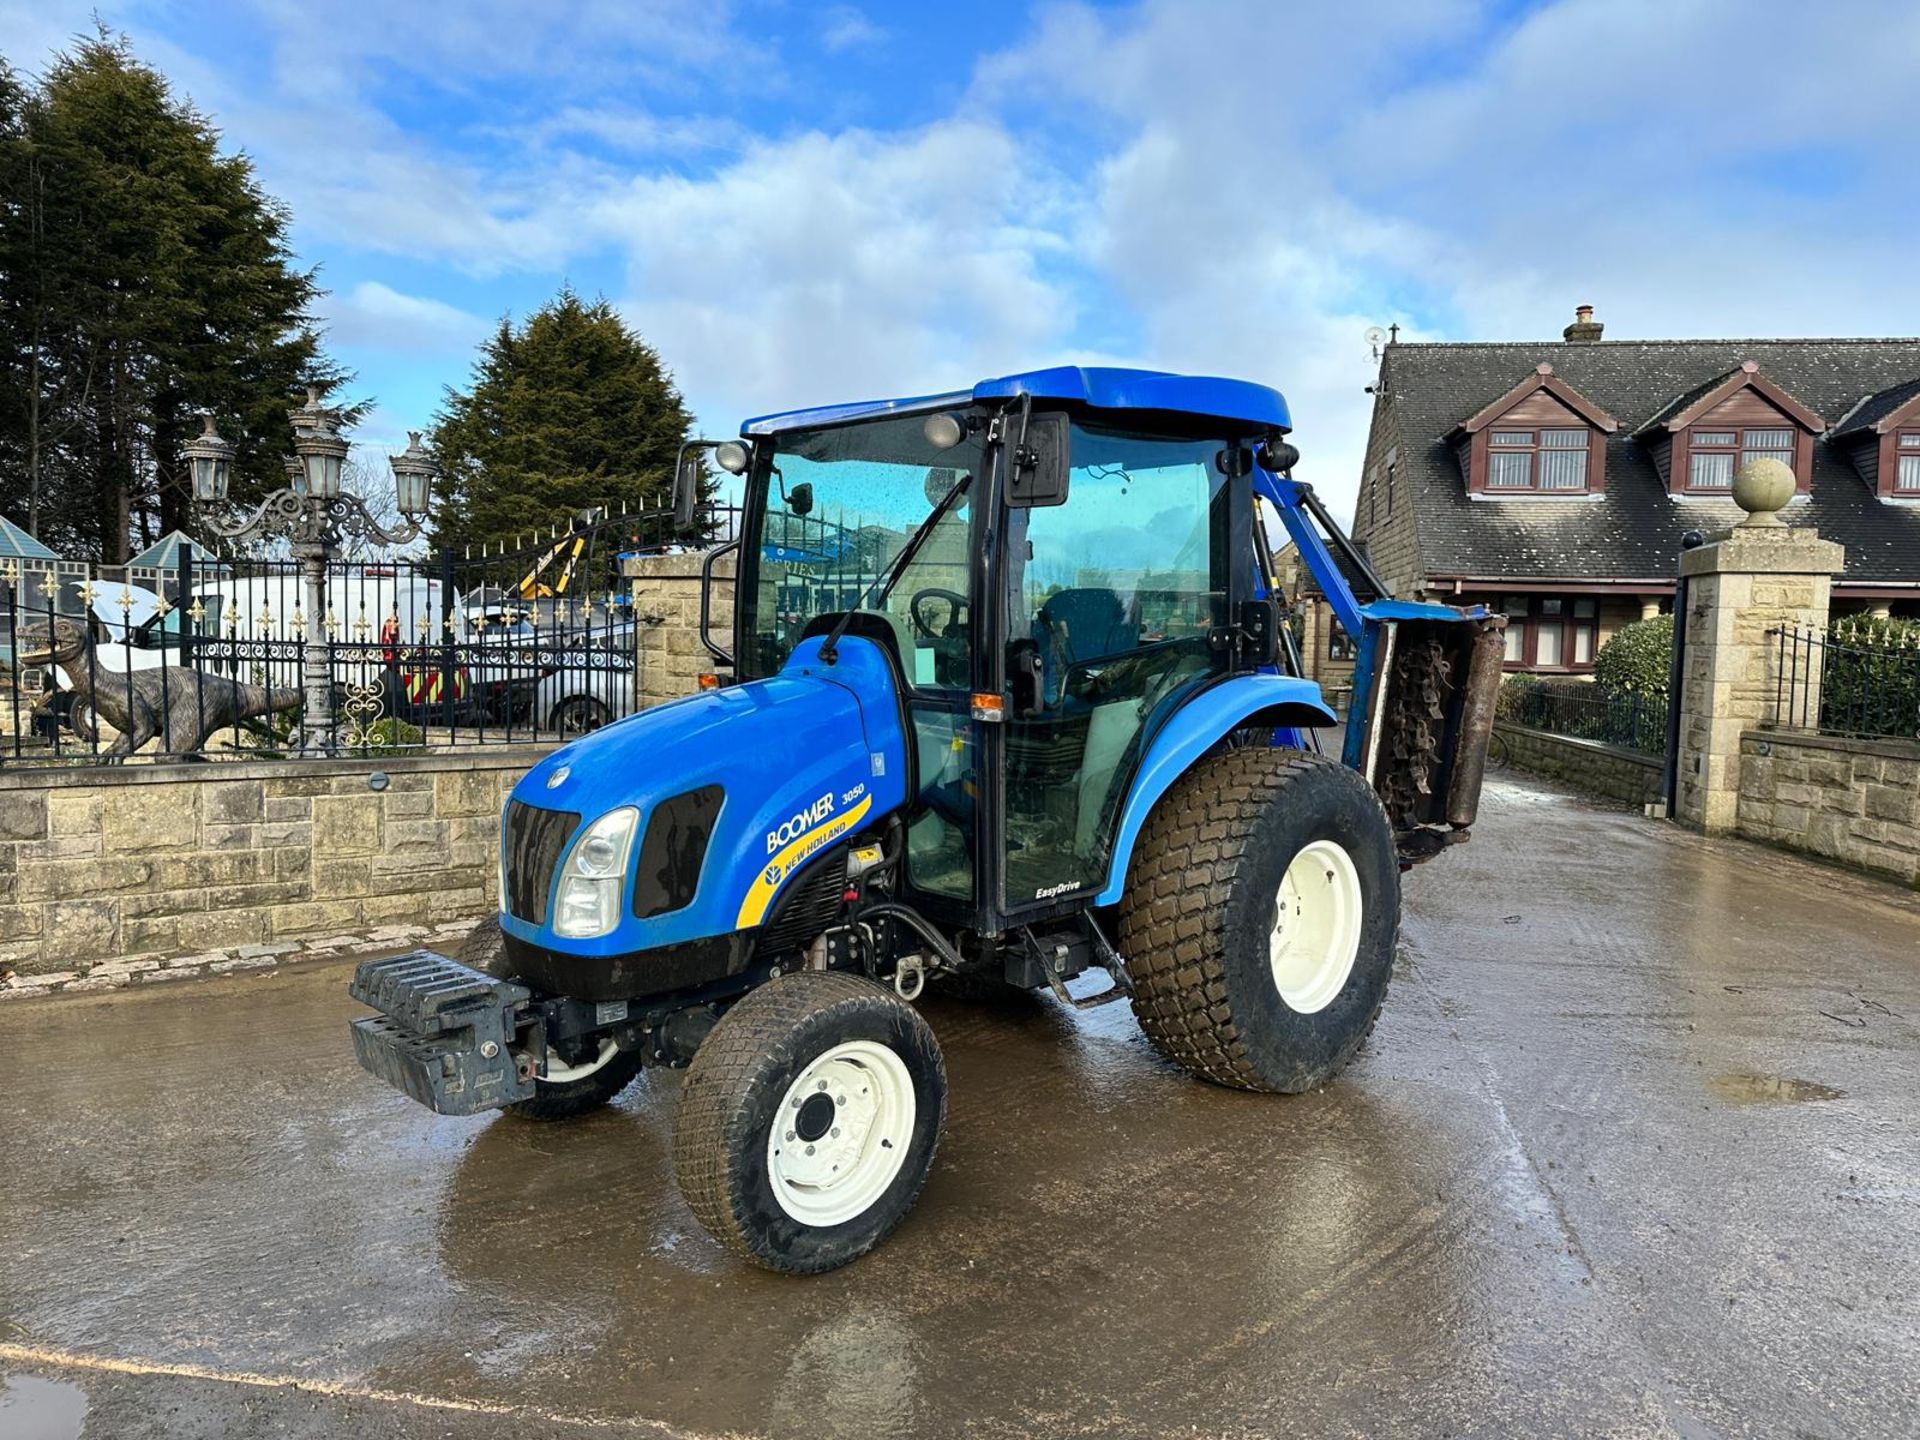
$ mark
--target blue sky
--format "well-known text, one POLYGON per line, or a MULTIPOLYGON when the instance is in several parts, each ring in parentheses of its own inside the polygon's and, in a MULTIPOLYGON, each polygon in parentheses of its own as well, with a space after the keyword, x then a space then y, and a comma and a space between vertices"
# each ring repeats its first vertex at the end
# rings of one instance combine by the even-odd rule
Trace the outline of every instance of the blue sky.
POLYGON ((809 403, 952 387, 992 373, 1076 360, 1239 374, 1278 385, 1292 400, 1304 465, 1342 513, 1351 505, 1368 418, 1366 327, 1397 322, 1409 338, 1555 338, 1577 302, 1595 303, 1611 337, 1920 333, 1911 148, 1920 8, 1907 3, 1645 0, 1319 4, 1232 0, 894 5, 763 0, 487 0, 321 5, 283 0, 0 0, 0 55, 30 72, 97 12, 216 121, 293 210, 299 254, 321 267, 329 342, 377 404, 360 437, 395 444, 465 377, 475 343, 502 313, 525 314, 563 283, 610 298, 661 351, 709 433, 730 431, 745 414, 809 403))

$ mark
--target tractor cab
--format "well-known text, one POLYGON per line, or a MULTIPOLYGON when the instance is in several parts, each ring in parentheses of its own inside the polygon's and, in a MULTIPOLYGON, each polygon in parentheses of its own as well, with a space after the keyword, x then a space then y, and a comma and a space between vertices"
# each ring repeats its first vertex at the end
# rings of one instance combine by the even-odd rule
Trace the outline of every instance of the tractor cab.
POLYGON ((745 486, 732 637, 704 637, 717 663, 738 683, 776 676, 808 636, 856 635, 879 645, 896 677, 908 749, 904 879, 912 902, 939 923, 993 933, 1086 909, 1119 884, 1113 868, 1143 757, 1190 703, 1235 676, 1262 676, 1261 704, 1248 723, 1290 731, 1289 742, 1317 750, 1319 729, 1338 724, 1289 652, 1270 586, 1266 534, 1256 510, 1257 455, 1277 454, 1291 417, 1276 391, 1238 381, 1065 368, 990 381, 968 392, 766 416, 745 423, 740 440, 713 444, 716 460, 745 486))

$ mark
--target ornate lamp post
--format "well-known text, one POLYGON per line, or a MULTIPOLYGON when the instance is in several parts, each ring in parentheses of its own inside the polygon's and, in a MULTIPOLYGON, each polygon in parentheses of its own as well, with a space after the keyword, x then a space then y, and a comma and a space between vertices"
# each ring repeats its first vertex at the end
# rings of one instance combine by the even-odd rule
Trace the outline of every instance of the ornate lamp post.
MULTIPOLYGON (((230 540, 284 538, 301 566, 305 595, 304 613, 297 612, 291 623, 303 640, 302 661, 303 709, 299 750, 304 755, 326 754, 331 747, 331 669, 328 652, 326 579, 329 564, 343 538, 370 539, 385 545, 403 545, 420 535, 437 467, 413 431, 406 452, 391 458, 402 522, 390 528, 381 524, 358 497, 344 490, 341 474, 351 444, 341 435, 342 413, 321 404, 318 390, 309 388, 307 404, 291 411, 295 452, 287 460, 288 486, 269 495, 254 512, 230 526, 208 519, 209 529, 230 540)), ((204 433, 182 449, 192 471, 195 498, 205 505, 226 500, 233 446, 215 434, 211 415, 203 415, 204 433)))

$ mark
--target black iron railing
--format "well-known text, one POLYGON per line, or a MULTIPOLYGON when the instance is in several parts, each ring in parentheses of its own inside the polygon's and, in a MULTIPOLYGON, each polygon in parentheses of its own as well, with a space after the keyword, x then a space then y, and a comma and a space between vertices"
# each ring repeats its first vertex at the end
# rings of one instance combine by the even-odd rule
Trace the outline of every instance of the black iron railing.
MULTIPOLYGON (((49 561, 0 561, 0 764, 83 764, 123 760, 241 759, 323 754, 371 755, 562 738, 596 728, 633 710, 639 693, 634 618, 621 560, 674 545, 671 511, 648 510, 555 527, 527 540, 420 557, 373 553, 330 561, 318 578, 293 561, 182 552, 178 564, 161 571, 49 561), (322 677, 309 704, 305 672, 310 662, 322 677)), ((730 537, 738 512, 722 505, 703 515, 704 530, 730 537)))
POLYGON ((1501 716, 1515 723, 1561 735, 1615 745, 1656 756, 1665 754, 1667 742, 1668 703, 1665 698, 1634 695, 1603 695, 1589 684, 1540 685, 1520 689, 1503 699, 1501 716))
POLYGON ((1775 646, 1773 722, 1777 725, 1859 737, 1920 738, 1920 630, 1894 625, 1848 625, 1844 620, 1828 630, 1805 627, 1783 627, 1767 632, 1775 646))

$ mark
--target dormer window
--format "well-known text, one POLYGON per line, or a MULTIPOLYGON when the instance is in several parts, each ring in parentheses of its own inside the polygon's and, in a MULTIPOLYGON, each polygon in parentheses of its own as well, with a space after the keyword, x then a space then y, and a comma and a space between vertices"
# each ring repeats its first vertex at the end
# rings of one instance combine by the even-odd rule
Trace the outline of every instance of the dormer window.
POLYGON ((1488 491, 1583 491, 1587 489, 1591 451, 1590 430, 1583 428, 1544 428, 1537 430, 1494 429, 1489 435, 1488 491))
POLYGON ((1920 501, 1920 379, 1911 379, 1864 397, 1838 422, 1830 438, 1835 447, 1851 461, 1857 473, 1880 497, 1906 502, 1920 501))
POLYGON ((1612 417, 1553 375, 1551 364, 1541 363, 1532 376, 1455 427, 1447 436, 1459 457, 1470 495, 1484 499, 1536 496, 1564 497, 1599 493, 1605 486, 1606 437, 1618 427, 1612 417))
POLYGON ((1729 492, 1735 475, 1743 465, 1761 458, 1776 459, 1789 467, 1802 494, 1810 488, 1814 436, 1826 428, 1824 419, 1762 376, 1755 361, 1745 361, 1738 369, 1710 380, 1676 398, 1636 433, 1670 492, 1676 495, 1723 495, 1729 492))

